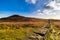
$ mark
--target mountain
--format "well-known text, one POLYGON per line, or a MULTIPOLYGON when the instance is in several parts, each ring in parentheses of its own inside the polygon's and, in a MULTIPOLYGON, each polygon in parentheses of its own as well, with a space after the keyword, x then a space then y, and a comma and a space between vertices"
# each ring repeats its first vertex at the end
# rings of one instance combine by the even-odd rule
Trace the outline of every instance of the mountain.
POLYGON ((40 22, 41 24, 46 23, 44 24, 48 23, 52 23, 52 24, 60 26, 60 20, 52 19, 43 19, 39 18, 41 19, 37 18, 26 17, 18 15, 13 15, 8 17, 2 18, 0 18, 0 22, 40 22))
POLYGON ((13 15, 8 17, 2 18, 0 18, 0 21, 7 22, 31 22, 29 21, 34 22, 45 21, 46 21, 46 20, 35 18, 26 17, 18 15, 13 15))

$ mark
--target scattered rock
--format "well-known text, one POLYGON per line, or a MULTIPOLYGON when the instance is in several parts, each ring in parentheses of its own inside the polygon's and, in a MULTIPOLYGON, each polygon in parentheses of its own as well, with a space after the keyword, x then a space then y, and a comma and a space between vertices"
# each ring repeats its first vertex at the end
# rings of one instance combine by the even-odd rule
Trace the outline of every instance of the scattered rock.
POLYGON ((44 28, 40 28, 42 29, 35 30, 32 34, 28 36, 28 40, 46 40, 44 38, 46 37, 48 30, 49 29, 44 28))
POLYGON ((48 29, 44 28, 40 28, 42 29, 35 30, 34 33, 38 34, 42 36, 43 36, 47 33, 48 29))

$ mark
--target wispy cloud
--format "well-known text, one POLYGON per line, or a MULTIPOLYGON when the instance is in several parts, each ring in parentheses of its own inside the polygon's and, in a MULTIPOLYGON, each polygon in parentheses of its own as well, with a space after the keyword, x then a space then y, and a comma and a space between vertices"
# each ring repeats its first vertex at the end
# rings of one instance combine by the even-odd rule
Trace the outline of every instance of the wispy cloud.
POLYGON ((26 0, 27 3, 31 4, 35 4, 37 0, 26 0))
POLYGON ((34 12, 37 16, 36 17, 49 19, 60 19, 60 0, 52 0, 52 1, 48 3, 43 11, 41 13, 41 10, 38 10, 34 12))

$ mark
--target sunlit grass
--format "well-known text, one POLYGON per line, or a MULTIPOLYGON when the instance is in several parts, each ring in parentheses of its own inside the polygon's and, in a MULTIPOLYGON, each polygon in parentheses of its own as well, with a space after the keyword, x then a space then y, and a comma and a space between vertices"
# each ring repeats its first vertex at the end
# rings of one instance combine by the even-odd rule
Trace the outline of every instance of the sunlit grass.
MULTIPOLYGON (((23 24, 22 22, 22 26, 20 22, 20 24, 12 24, 8 23, 10 24, 7 24, 3 23, 5 24, 1 23, 0 26, 0 40, 23 40, 23 38, 24 38, 32 33, 34 30, 39 29, 39 28, 44 26, 44 24, 40 26, 39 23, 36 23, 34 24, 35 23, 31 24, 33 23, 29 24, 23 24), (36 26, 37 25, 39 26, 36 26)), ((56 27, 55 25, 51 24, 50 31, 49 35, 47 36, 47 40, 60 40, 60 28, 56 27)))
MULTIPOLYGON (((51 25, 51 28, 50 28, 51 30, 49 35, 50 35, 49 38, 51 38, 51 40, 60 40, 60 29, 54 25, 51 25)), ((50 39, 49 40, 50 40, 50 39)))
POLYGON ((19 29, 12 30, 8 29, 1 29, 0 32, 0 40, 13 40, 22 39, 28 35, 32 33, 31 32, 35 29, 33 28, 21 28, 19 29))

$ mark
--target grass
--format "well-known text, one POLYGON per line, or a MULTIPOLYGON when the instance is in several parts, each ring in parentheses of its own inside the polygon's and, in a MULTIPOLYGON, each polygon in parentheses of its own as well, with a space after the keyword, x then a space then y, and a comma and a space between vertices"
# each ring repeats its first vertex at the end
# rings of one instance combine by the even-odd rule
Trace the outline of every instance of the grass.
POLYGON ((50 27, 51 30, 48 37, 48 40, 60 40, 60 28, 56 27, 55 25, 51 25, 51 29, 50 27))
MULTIPOLYGON (((39 22, 20 22, 16 23, 12 22, 13 23, 7 22, 1 22, 0 25, 0 40, 23 40, 23 38, 24 38, 32 33, 33 31, 42 27, 44 27, 44 25, 48 24, 47 23, 45 24, 43 21, 42 24, 39 22)), ((54 25, 52 24, 50 29, 51 29, 49 34, 47 38, 47 40, 60 40, 60 30, 59 26, 54 25)))
POLYGON ((34 29, 35 28, 21 28, 19 29, 12 30, 8 29, 4 29, 0 30, 0 40, 15 40, 22 39, 31 33, 34 29))
MULTIPOLYGON (((0 23, 0 40, 23 40, 23 38, 24 38, 33 32, 36 28, 34 28, 35 26, 34 25, 29 23, 30 24, 26 23, 27 24, 23 23, 0 23)), ((36 25, 36 27, 37 27, 37 26, 36 25)))

